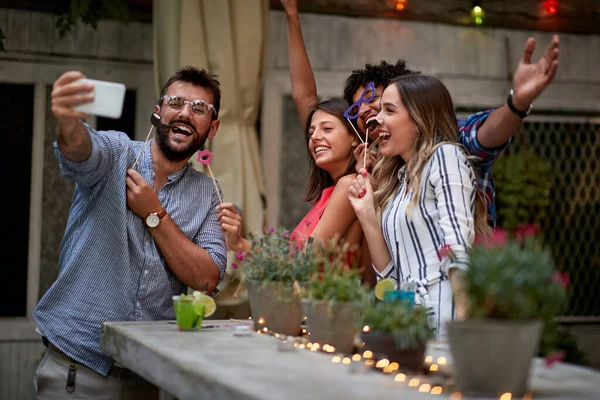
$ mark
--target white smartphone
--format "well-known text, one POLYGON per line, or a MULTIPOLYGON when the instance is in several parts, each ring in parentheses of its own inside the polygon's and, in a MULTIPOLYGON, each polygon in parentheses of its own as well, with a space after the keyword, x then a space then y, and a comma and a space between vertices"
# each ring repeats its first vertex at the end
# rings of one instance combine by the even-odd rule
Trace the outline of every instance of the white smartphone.
POLYGON ((94 101, 74 106, 74 109, 88 114, 117 119, 121 117, 126 89, 125 85, 121 83, 110 82, 92 79, 83 78, 77 81, 77 82, 94 84, 94 101))

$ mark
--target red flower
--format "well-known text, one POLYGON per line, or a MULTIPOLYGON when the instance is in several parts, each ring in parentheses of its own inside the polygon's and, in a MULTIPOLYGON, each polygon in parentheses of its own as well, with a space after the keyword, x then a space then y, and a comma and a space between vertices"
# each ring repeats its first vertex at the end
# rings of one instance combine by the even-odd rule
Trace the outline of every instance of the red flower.
POLYGON ((232 269, 237 269, 238 267, 237 263, 232 263, 231 265, 232 269))
POLYGON ((568 275, 564 272, 556 271, 553 276, 552 279, 553 283, 560 285, 563 289, 568 287, 570 283, 570 279, 568 275))
POLYGON ((493 228, 492 234, 483 236, 477 235, 475 239, 475 245, 481 245, 489 249, 494 248, 501 247, 505 245, 508 240, 508 236, 507 232, 500 228, 493 228))
POLYGON ((555 362, 564 360, 566 356, 566 355, 565 351, 561 350, 550 354, 545 358, 545 366, 548 367, 552 366, 555 362))
POLYGON ((245 253, 241 251, 239 252, 237 252, 235 256, 236 260, 241 261, 245 259, 245 253))
POLYGON ((534 224, 526 224, 518 226, 515 230, 515 238, 519 241, 523 241, 528 238, 537 236, 538 231, 538 227, 534 224))

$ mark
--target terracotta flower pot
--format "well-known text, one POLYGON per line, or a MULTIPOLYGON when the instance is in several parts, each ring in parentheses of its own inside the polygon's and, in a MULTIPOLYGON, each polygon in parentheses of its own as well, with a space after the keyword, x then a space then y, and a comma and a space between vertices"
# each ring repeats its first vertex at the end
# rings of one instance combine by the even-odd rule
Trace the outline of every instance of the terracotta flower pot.
POLYGON ((361 337, 364 343, 364 350, 371 350, 376 355, 384 355, 391 362, 397 362, 402 369, 406 369, 415 372, 422 372, 425 352, 425 344, 418 342, 415 346, 406 348, 398 348, 395 336, 390 333, 366 332, 362 332, 361 337))
POLYGON ((259 282, 247 281, 243 283, 247 290, 250 307, 255 329, 262 329, 265 327, 274 332, 281 334, 295 336, 299 336, 303 316, 301 311, 301 307, 299 294, 294 293, 293 287, 292 283, 272 282, 259 282))
POLYGON ((348 354, 352 353, 354 349, 354 342, 356 335, 359 331, 360 313, 359 305, 349 302, 333 303, 329 301, 319 300, 315 300, 304 298, 302 302, 303 311, 307 318, 307 328, 310 333, 310 341, 321 345, 328 344, 334 347, 336 351, 348 354))
POLYGON ((447 323, 449 344, 453 360, 453 371, 456 382, 462 391, 466 393, 496 396, 509 391, 514 396, 521 396, 527 392, 528 380, 531 360, 537 352, 543 325, 541 321, 483 320, 452 321, 447 323))

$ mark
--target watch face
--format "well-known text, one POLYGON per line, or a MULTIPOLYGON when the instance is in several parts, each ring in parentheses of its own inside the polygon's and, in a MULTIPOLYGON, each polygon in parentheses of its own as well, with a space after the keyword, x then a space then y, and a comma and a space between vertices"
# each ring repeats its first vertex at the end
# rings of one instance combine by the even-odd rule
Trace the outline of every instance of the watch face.
POLYGON ((146 219, 146 223, 148 227, 153 227, 151 228, 158 226, 160 222, 160 218, 154 213, 155 214, 150 214, 146 219))

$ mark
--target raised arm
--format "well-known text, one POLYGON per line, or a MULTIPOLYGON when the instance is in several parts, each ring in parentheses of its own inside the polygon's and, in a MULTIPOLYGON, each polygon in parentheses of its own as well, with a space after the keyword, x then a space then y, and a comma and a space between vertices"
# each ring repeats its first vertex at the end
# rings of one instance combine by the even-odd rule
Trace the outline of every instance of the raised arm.
MULTIPOLYGON (((514 74, 513 83, 514 93, 512 99, 514 107, 517 111, 526 112, 534 101, 553 80, 558 67, 559 45, 559 36, 555 34, 544 54, 537 63, 531 63, 531 58, 534 51, 536 42, 534 38, 530 37, 525 44, 524 53, 514 74)), ((522 118, 512 111, 508 105, 504 105, 492 112, 477 133, 477 139, 483 148, 496 148, 505 144, 521 126, 522 118)))
POLYGON ((71 161, 78 162, 84 161, 88 159, 91 153, 91 140, 88 131, 80 120, 88 118, 86 114, 77 111, 72 107, 77 104, 89 102, 94 99, 93 89, 95 85, 78 83, 76 81, 85 76, 79 71, 69 71, 60 76, 53 85, 51 96, 52 112, 57 121, 57 141, 59 149, 66 159, 71 161))
POLYGON ((283 6, 287 17, 288 55, 289 66, 292 90, 292 97, 296 105, 298 114, 304 131, 308 115, 313 106, 318 102, 317 91, 315 79, 305 46, 298 14, 297 4, 297 0, 280 0, 283 6))

